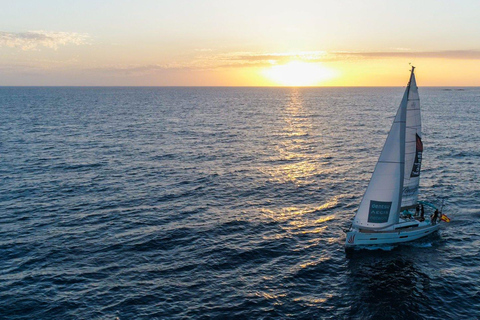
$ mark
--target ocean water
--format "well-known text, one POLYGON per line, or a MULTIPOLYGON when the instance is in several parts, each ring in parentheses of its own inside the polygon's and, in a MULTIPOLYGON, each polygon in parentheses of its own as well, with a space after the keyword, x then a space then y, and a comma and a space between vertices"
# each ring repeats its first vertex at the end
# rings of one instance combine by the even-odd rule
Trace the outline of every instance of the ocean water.
POLYGON ((437 319, 480 319, 480 186, 480 88, 420 88, 425 152, 422 166, 421 199, 444 204, 444 212, 453 220, 435 235, 414 243, 377 250, 360 250, 348 255, 344 251, 345 234, 366 187, 403 92, 403 88, 82 88, 2 87, 0 93, 0 319, 437 319))

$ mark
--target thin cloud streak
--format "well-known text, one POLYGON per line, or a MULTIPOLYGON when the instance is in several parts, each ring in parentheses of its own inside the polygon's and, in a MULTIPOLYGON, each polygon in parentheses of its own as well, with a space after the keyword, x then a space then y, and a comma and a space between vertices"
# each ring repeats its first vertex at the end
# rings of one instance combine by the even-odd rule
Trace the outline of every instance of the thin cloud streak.
POLYGON ((8 32, 0 31, 0 47, 20 48, 25 51, 34 50, 38 50, 39 47, 43 47, 56 50, 61 46, 64 46, 69 44, 78 45, 87 44, 87 40, 89 39, 89 35, 85 34, 69 32, 56 32, 39 30, 41 31, 15 32, 8 32))
POLYGON ((362 52, 348 51, 336 52, 317 51, 273 53, 237 52, 214 54, 206 54, 198 56, 189 61, 164 64, 134 65, 115 65, 91 68, 85 71, 112 73, 118 73, 134 75, 154 73, 168 70, 185 71, 192 71, 213 70, 231 68, 264 68, 286 63, 295 60, 314 63, 329 62, 336 62, 363 59, 411 58, 432 58, 455 59, 466 59, 475 60, 480 59, 480 51, 473 50, 417 52, 409 51, 376 52, 362 52))
POLYGON ((190 68, 202 68, 207 69, 224 68, 247 67, 268 67, 273 65, 282 64, 295 60, 314 63, 325 62, 336 62, 363 59, 413 58, 434 58, 464 60, 480 60, 480 50, 462 50, 440 51, 408 51, 408 49, 403 49, 399 51, 368 52, 352 51, 307 51, 301 52, 269 53, 243 52, 237 52, 199 56, 195 60, 184 66, 190 68))
POLYGON ((108 66, 96 67, 85 69, 85 71, 97 73, 117 74, 132 75, 142 75, 171 70, 181 71, 182 70, 189 70, 194 69, 190 66, 172 65, 161 65, 152 64, 148 65, 116 65, 108 66))
POLYGON ((480 59, 480 50, 447 50, 445 51, 408 51, 364 52, 332 52, 333 56, 338 60, 344 60, 350 58, 404 58, 439 58, 446 59, 469 60, 476 60, 480 59))
MULTIPOLYGON (((210 49, 202 49, 189 60, 175 61, 169 63, 131 64, 119 64, 88 66, 83 65, 81 60, 72 59, 68 61, 42 61, 34 60, 18 65, 0 65, 0 69, 5 73, 26 72, 57 72, 62 71, 83 72, 97 74, 135 76, 161 74, 168 72, 184 72, 207 71, 226 69, 257 68, 266 68, 287 63, 294 60, 313 63, 321 63, 375 59, 406 58, 431 58, 473 60, 480 60, 480 50, 432 51, 417 52, 404 49, 397 51, 370 52, 348 51, 314 51, 273 53, 243 52, 216 53, 210 49)), ((85 38, 69 38, 76 39, 69 42, 64 38, 63 42, 50 43, 51 40, 44 40, 46 35, 28 35, 37 41, 34 45, 38 46, 43 41, 47 41, 46 47, 55 48, 64 43, 73 43, 78 44, 85 43, 85 38)), ((27 42, 27 48, 32 48, 27 42)), ((21 46, 20 41, 16 46, 21 46)), ((3 42, 0 38, 0 46, 3 42)), ((0 37, 4 34, 0 32, 0 37)))

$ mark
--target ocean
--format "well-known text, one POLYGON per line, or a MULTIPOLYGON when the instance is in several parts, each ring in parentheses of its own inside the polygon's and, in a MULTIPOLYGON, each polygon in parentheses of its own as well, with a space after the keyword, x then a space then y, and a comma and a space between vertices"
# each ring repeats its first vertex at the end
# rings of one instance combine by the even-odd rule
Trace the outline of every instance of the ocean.
POLYGON ((480 184, 480 88, 420 88, 424 144, 420 198, 439 205, 453 221, 443 224, 438 234, 409 244, 375 250, 359 250, 347 255, 344 249, 345 233, 362 198, 403 93, 404 88, 340 88, 56 87, 0 87, 0 319, 476 319, 480 318, 480 184))

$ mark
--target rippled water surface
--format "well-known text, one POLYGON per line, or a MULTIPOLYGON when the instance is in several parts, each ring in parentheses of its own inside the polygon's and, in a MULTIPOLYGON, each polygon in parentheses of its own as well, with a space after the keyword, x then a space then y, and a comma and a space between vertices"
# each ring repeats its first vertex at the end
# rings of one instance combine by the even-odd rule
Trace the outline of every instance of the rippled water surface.
POLYGON ((421 88, 425 146, 421 187, 422 199, 442 203, 452 220, 431 238, 386 250, 364 250, 345 255, 343 229, 347 228, 358 206, 403 93, 401 88, 4 88, 0 88, 0 319, 229 319, 238 318, 261 319, 295 318, 300 319, 470 319, 480 317, 480 204, 480 147, 480 89, 421 88))

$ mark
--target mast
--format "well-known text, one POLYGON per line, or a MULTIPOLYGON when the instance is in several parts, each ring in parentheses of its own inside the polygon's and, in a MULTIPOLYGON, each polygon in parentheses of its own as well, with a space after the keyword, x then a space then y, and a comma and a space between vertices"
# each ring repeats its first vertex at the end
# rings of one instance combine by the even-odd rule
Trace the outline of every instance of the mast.
POLYGON ((410 89, 412 81, 414 75, 414 71, 415 67, 413 66, 412 65, 411 73, 407 87, 407 100, 410 94, 410 89))
POLYGON ((405 169, 405 153, 406 145, 405 147, 406 133, 407 111, 411 85, 414 75, 414 71, 415 67, 412 66, 410 77, 407 86, 405 94, 406 100, 404 104, 402 100, 400 107, 401 111, 400 124, 400 153, 402 161, 401 160, 400 177, 400 186, 398 190, 398 206, 395 212, 398 212, 395 219, 395 223, 399 222, 400 213, 402 206, 402 197, 404 189, 405 169))
POLYGON ((395 217, 394 224, 398 223, 400 215, 404 185, 405 169, 405 153, 406 145, 405 147, 406 131, 407 114, 408 100, 415 67, 412 66, 411 74, 409 80, 406 90, 405 94, 404 99, 400 105, 399 109, 400 115, 400 150, 400 182, 399 180, 400 185, 398 189, 398 198, 397 207, 393 213, 395 217))
POLYGON ((422 157, 423 148, 421 126, 421 120, 420 101, 418 91, 416 84, 414 71, 415 67, 412 66, 410 80, 407 88, 408 90, 407 112, 406 121, 405 154, 405 170, 401 210, 413 208, 417 205, 422 157))

